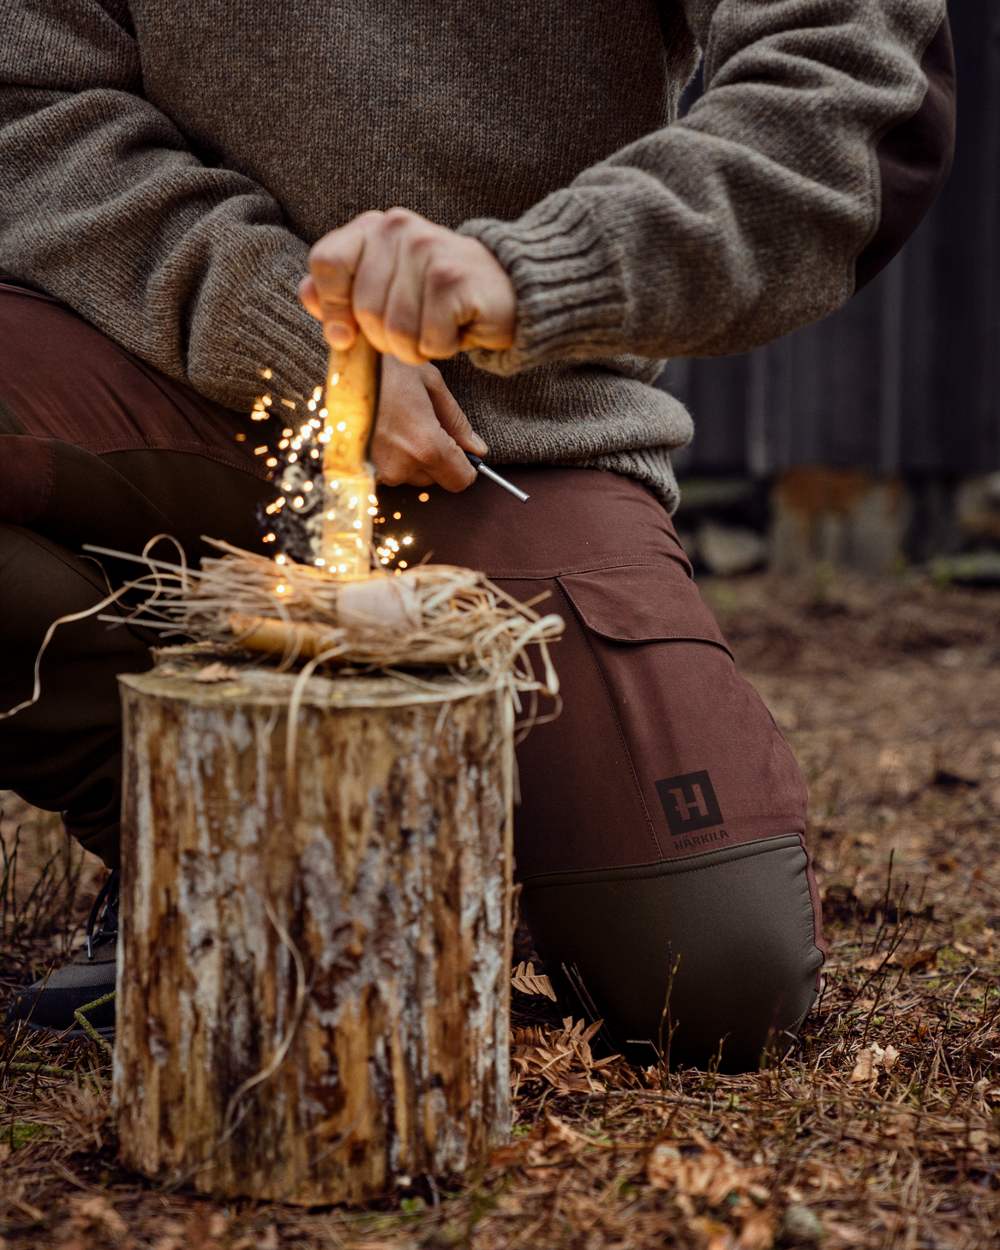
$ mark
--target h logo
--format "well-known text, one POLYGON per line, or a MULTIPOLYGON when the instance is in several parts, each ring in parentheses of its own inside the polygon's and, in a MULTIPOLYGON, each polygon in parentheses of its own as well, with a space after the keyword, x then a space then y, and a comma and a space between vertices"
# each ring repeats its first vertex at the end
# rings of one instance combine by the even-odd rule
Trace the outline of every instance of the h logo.
POLYGON ((678 835, 721 824, 722 817, 718 801, 707 770, 655 781, 656 787, 671 833, 678 835))

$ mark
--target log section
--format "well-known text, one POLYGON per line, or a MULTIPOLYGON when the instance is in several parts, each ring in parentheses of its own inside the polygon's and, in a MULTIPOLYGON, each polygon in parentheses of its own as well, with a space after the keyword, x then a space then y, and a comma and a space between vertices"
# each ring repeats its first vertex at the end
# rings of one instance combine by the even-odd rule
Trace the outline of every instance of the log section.
POLYGON ((199 1191, 305 1203, 359 1202, 392 1189, 401 1176, 456 1174, 481 1161, 510 1131, 508 1052, 511 857, 512 715, 508 697, 496 688, 471 689, 439 677, 417 686, 389 676, 311 678, 298 712, 294 778, 285 769, 291 675, 251 670, 216 685, 157 669, 121 679, 126 741, 120 946, 113 1094, 122 1160, 148 1176, 192 1184, 199 1191))

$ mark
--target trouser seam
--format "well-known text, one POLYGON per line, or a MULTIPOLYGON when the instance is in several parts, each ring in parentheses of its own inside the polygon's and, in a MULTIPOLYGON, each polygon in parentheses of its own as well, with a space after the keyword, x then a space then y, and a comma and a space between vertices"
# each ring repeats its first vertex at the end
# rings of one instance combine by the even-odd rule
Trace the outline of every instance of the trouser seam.
MULTIPOLYGON (((626 879, 638 880, 661 876, 678 876, 701 871, 706 871, 718 865, 756 857, 794 844, 806 854, 796 833, 787 833, 767 839, 767 844, 759 845, 747 844, 754 847, 741 854, 734 854, 729 858, 715 860, 711 863, 693 863, 687 867, 672 867, 682 861, 663 859, 652 864, 623 866, 602 870, 587 869, 522 878, 520 884, 525 888, 554 888, 565 885, 595 884, 626 879), (623 878, 622 874, 631 874, 630 878, 623 878), (780 840, 783 845, 773 845, 780 840)), ((708 851, 694 858, 701 859, 719 852, 708 851)), ((735 851, 745 848, 730 848, 735 851)))

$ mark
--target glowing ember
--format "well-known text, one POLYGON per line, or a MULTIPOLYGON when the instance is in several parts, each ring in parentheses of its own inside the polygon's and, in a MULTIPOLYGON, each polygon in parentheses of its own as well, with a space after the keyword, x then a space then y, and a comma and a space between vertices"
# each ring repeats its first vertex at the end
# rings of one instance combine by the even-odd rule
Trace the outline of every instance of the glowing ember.
MULTIPOLYGON (((406 566, 398 557, 414 542, 412 535, 389 535, 381 528, 377 547, 372 540, 373 526, 387 527, 388 516, 381 514, 374 489, 373 470, 365 458, 374 416, 377 357, 365 340, 349 353, 332 353, 325 394, 321 387, 291 400, 269 392, 255 399, 251 420, 265 422, 281 417, 256 433, 274 441, 252 447, 254 455, 262 457, 270 479, 284 493, 258 508, 264 531, 263 543, 273 545, 275 563, 304 562, 344 580, 368 577, 375 570, 406 566), (294 417, 279 410, 283 407, 298 415, 294 417)), ((234 436, 240 443, 248 440, 242 430, 234 436)), ((272 370, 259 370, 262 377, 270 381, 272 370)), ((399 510, 392 513, 394 523, 403 520, 399 510)), ((424 491, 419 498, 425 503, 430 496, 424 491)))

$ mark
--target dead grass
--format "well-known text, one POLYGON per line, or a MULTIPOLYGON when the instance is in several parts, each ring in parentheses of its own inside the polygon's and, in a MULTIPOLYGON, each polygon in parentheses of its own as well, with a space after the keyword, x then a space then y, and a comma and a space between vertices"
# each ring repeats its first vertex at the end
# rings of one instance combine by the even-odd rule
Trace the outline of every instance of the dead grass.
MULTIPOLYGON (((595 1057, 590 1029, 560 1020, 546 997, 516 993, 513 1047, 517 1118, 514 1138, 482 1173, 445 1186, 418 1185, 378 1211, 355 1212, 212 1203, 153 1187, 118 1169, 108 1116, 106 1055, 88 1043, 63 1044, 8 1034, 0 1040, 0 1247, 78 1250, 296 1250, 422 1247, 737 1250, 822 1246, 826 1250, 987 1250, 997 1244, 1000 1077, 1000 596, 967 594, 914 580, 877 588, 836 578, 790 587, 762 578, 708 588, 740 656, 803 760, 813 793, 813 842, 832 947, 824 993, 797 1050, 772 1067, 740 1077, 631 1068, 616 1056, 595 1057)), ((1 991, 59 955, 68 896, 85 876, 74 919, 93 888, 93 872, 58 849, 46 859, 35 829, 21 839, 16 908, 9 871, 1 898, 1 991)), ((517 986, 539 991, 536 969, 519 969, 517 986)))

